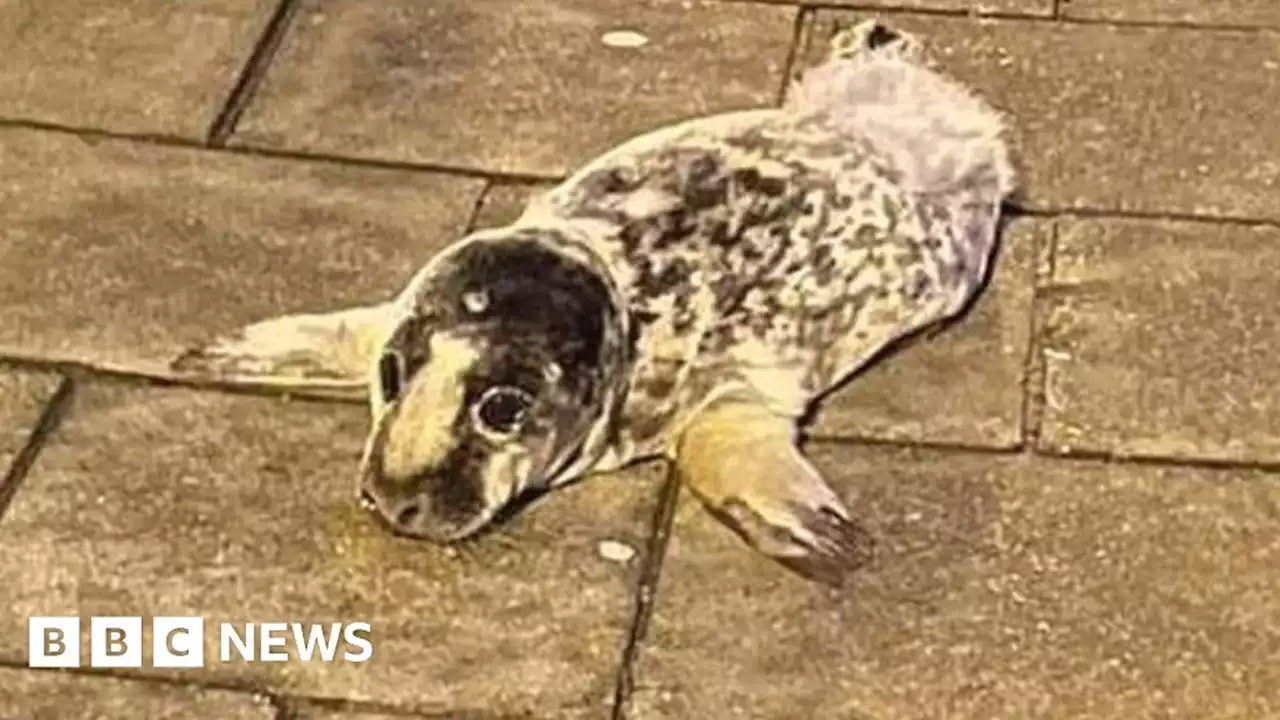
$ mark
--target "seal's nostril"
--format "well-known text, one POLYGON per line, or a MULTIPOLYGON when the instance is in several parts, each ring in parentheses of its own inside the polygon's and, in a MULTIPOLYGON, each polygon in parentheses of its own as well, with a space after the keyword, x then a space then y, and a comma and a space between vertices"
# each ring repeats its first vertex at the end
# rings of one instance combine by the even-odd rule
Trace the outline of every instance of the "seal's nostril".
POLYGON ((407 528, 413 525, 422 513, 419 504, 415 501, 410 501, 397 511, 395 523, 399 528, 407 528))

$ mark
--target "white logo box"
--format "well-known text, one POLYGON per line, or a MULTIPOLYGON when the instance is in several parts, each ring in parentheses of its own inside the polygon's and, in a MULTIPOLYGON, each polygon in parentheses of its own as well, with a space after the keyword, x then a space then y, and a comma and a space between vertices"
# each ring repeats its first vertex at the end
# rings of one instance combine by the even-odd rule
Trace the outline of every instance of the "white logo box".
MULTIPOLYGON (((143 659, 144 629, 143 617, 138 616, 89 617, 89 666, 101 668, 141 668, 143 659)), ((34 668, 73 668, 81 666, 81 618, 72 616, 32 616, 28 622, 28 665, 34 668)), ((198 668, 204 666, 204 619, 200 617, 156 616, 151 622, 152 666, 159 668, 198 668)))

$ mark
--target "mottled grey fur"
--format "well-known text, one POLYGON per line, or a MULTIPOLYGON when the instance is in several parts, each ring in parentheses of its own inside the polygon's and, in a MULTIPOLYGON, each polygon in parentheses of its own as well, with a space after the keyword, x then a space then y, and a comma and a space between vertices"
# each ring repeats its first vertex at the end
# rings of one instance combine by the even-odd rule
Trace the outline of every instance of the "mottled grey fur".
POLYGON ((830 60, 804 75, 781 110, 740 113, 695 121, 637 139, 605 154, 534 204, 516 226, 562 225, 580 228, 580 245, 607 265, 640 329, 636 363, 627 381, 631 392, 619 419, 615 461, 664 451, 683 420, 718 389, 742 383, 762 395, 777 412, 799 417, 812 399, 863 365, 890 342, 958 313, 982 284, 994 246, 1000 205, 1014 185, 999 115, 962 87, 928 68, 915 41, 901 34, 877 48, 868 47, 869 22, 836 37, 830 60))
POLYGON ((373 424, 363 461, 362 488, 367 502, 399 531, 448 543, 479 530, 524 490, 554 486, 648 456, 666 454, 712 510, 764 552, 813 576, 835 577, 854 565, 864 543, 839 498, 794 446, 795 427, 815 400, 900 338, 958 314, 981 288, 991 262, 1002 201, 1014 187, 1000 115, 959 85, 934 71, 913 39, 871 22, 837 35, 830 59, 802 77, 784 106, 694 119, 635 138, 597 158, 531 204, 517 222, 464 237, 426 263, 398 297, 379 306, 265 320, 188 353, 174 363, 174 370, 277 384, 359 384, 369 389, 373 424), (485 416, 490 397, 518 398, 519 420, 500 428, 485 416), (738 461, 759 449, 770 471, 746 478, 738 461))

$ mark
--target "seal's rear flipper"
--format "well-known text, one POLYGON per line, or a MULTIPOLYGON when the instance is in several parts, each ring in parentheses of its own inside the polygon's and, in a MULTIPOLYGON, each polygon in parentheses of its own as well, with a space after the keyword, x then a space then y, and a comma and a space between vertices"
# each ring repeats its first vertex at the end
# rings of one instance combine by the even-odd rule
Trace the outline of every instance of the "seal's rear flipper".
POLYGON ((182 376, 222 383, 298 389, 339 390, 344 395, 366 395, 371 363, 394 328, 397 318, 395 308, 388 304, 347 309, 324 314, 285 315, 252 324, 182 353, 170 363, 170 369, 182 376))
POLYGON ((849 513, 812 464, 801 454, 794 442, 794 421, 775 414, 753 398, 726 395, 692 417, 676 444, 675 470, 680 478, 699 498, 711 513, 756 549, 806 577, 833 586, 841 585, 850 573, 868 563, 874 545, 869 535, 850 519, 849 513))
POLYGON ((964 85, 932 68, 927 51, 915 37, 870 20, 838 32, 832 40, 828 60, 805 71, 787 95, 786 110, 820 118, 859 147, 870 145, 900 176, 894 182, 904 190, 961 204, 994 205, 1014 190, 1016 179, 1004 137, 1006 117, 964 85))

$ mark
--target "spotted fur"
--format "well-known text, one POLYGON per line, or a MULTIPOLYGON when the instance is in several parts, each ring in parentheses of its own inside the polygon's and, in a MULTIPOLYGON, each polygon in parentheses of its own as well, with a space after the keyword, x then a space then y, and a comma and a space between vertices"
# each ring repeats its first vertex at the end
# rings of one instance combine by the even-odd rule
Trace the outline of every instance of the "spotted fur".
POLYGON ((595 161, 533 204, 516 226, 554 223, 582 227, 589 247, 609 268, 641 330, 626 411, 619 421, 637 455, 664 451, 687 417, 720 388, 747 385, 780 413, 798 418, 813 398, 855 371, 891 342, 959 312, 983 282, 993 248, 1000 204, 1013 185, 999 116, 961 87, 924 66, 915 40, 898 33, 871 49, 868 35, 881 26, 872 22, 836 37, 831 60, 807 74, 785 108, 736 113, 692 121, 633 140, 595 161))
POLYGON ((914 39, 870 21, 836 36, 830 59, 799 81, 785 106, 694 119, 635 138, 602 155, 532 202, 516 223, 470 234, 430 260, 397 298, 380 306, 266 320, 184 355, 173 364, 178 370, 281 385, 366 385, 374 423, 365 449, 361 488, 380 517, 402 532, 447 542, 475 533, 525 489, 550 487, 647 456, 664 454, 707 507, 761 551, 808 575, 834 583, 866 556, 866 539, 839 498, 795 445, 796 426, 813 401, 898 339, 958 314, 981 287, 990 264, 1001 203, 1014 186, 999 115, 965 89, 935 71, 914 39), (519 421, 503 432, 483 420, 486 400, 495 394, 518 399, 519 421))

